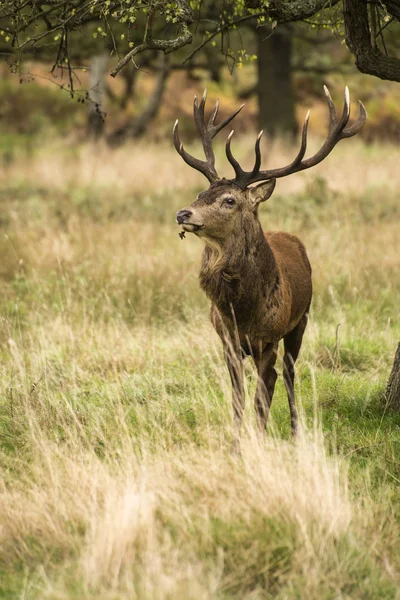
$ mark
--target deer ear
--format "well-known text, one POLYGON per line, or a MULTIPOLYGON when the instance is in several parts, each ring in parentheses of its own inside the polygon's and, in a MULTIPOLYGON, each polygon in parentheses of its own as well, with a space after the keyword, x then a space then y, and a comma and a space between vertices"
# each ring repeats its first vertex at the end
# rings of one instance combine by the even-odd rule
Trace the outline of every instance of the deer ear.
POLYGON ((251 188, 249 188, 250 198, 256 207, 260 202, 266 201, 272 194, 274 190, 276 182, 275 178, 261 183, 251 188))

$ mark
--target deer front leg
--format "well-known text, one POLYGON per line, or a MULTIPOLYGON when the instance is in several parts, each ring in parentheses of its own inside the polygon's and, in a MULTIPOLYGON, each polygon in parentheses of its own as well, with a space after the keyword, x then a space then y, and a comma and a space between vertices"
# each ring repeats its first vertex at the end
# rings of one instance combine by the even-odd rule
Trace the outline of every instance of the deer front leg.
POLYGON ((224 347, 224 354, 232 385, 233 424, 233 437, 231 450, 232 454, 238 454, 240 451, 240 432, 245 404, 243 361, 240 351, 235 350, 231 345, 224 347))
POLYGON ((291 354, 285 352, 283 360, 283 377, 287 393, 289 405, 291 425, 291 429, 292 437, 296 438, 298 431, 298 418, 296 406, 295 401, 294 384, 295 374, 294 364, 294 360, 291 354))
POLYGON ((277 357, 278 344, 269 344, 260 354, 255 360, 258 373, 258 379, 255 400, 255 407, 259 432, 263 435, 266 430, 267 421, 274 392, 277 375, 274 367, 277 357))
POLYGON ((306 312, 301 319, 297 326, 288 334, 284 338, 284 345, 283 372, 283 376, 288 398, 290 412, 292 437, 296 437, 298 430, 298 418, 295 400, 294 386, 295 372, 294 366, 301 348, 303 336, 308 320, 308 312, 306 312))

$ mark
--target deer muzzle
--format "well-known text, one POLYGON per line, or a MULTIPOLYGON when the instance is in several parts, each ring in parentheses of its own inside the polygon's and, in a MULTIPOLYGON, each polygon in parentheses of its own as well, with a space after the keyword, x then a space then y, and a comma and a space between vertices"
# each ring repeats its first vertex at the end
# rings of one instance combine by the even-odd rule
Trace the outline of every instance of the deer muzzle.
POLYGON ((177 223, 181 226, 184 231, 191 232, 195 232, 201 229, 204 226, 201 224, 189 222, 193 214, 191 210, 184 209, 177 212, 176 219, 177 223))
POLYGON ((182 224, 186 223, 191 216, 192 216, 192 212, 190 210, 184 209, 179 211, 178 211, 176 216, 176 220, 178 224, 182 224))

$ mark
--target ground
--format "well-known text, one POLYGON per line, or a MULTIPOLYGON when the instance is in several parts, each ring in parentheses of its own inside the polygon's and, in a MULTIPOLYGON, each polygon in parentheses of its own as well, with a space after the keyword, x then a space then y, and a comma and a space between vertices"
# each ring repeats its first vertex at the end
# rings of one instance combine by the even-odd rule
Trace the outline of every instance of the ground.
MULTIPOLYGON (((0 598, 105 600, 146 599, 278 599, 400 598, 400 415, 387 411, 382 398, 400 333, 399 177, 400 149, 390 146, 364 146, 357 140, 345 140, 317 169, 278 182, 274 195, 260 211, 264 229, 281 229, 298 235, 306 245, 313 268, 315 295, 297 371, 296 391, 303 429, 297 445, 290 440, 290 418, 281 376, 277 385, 267 437, 263 444, 255 437, 252 401, 256 377, 250 362, 246 367, 247 402, 241 459, 230 457, 231 421, 230 384, 218 340, 208 320, 209 306, 196 281, 203 246, 193 235, 180 240, 174 212, 191 202, 207 182, 181 161, 168 144, 132 146, 110 153, 100 145, 75 148, 57 142, 14 154, 0 172, 1 283, 0 524, 0 598)), ((276 145, 267 149, 268 164, 276 167, 295 154, 293 150, 276 145)), ((252 139, 243 138, 234 150, 243 163, 252 163, 252 139)))

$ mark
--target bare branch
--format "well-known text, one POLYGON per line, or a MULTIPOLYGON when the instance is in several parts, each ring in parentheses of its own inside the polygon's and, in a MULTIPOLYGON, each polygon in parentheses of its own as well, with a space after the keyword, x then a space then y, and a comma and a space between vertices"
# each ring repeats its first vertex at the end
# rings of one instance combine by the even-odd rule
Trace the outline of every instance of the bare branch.
POLYGON ((121 59, 110 73, 113 78, 131 61, 133 61, 134 56, 146 50, 158 50, 162 51, 166 54, 173 52, 186 45, 192 42, 192 35, 188 28, 187 24, 183 23, 180 27, 180 35, 173 40, 144 40, 142 44, 134 48, 126 55, 121 59))
MULTIPOLYGON (((183 64, 191 60, 191 58, 220 33, 234 29, 245 22, 254 21, 261 18, 274 19, 277 24, 281 24, 299 21, 306 19, 325 8, 331 7, 337 4, 340 0, 309 0, 305 3, 304 0, 295 0, 290 3, 275 0, 270 2, 267 8, 259 2, 261 11, 254 11, 241 17, 222 22, 214 31, 195 48, 183 62, 183 64)), ((253 3, 248 8, 258 8, 258 2, 256 7, 253 3)))
POLYGON ((184 59, 183 64, 185 64, 192 59, 195 54, 197 53, 207 44, 220 33, 229 29, 233 28, 239 24, 251 20, 253 20, 264 15, 264 12, 259 13, 247 15, 243 17, 226 22, 221 25, 204 40, 184 59))
POLYGON ((178 25, 178 34, 176 38, 172 40, 167 40, 153 39, 153 25, 156 14, 155 10, 150 11, 147 18, 145 31, 142 44, 134 48, 120 60, 110 74, 114 78, 124 66, 133 60, 134 56, 146 50, 158 50, 168 54, 177 50, 187 44, 192 43, 192 34, 189 29, 189 26, 193 20, 192 12, 189 5, 185 1, 180 0, 179 4, 180 18, 178 25))

